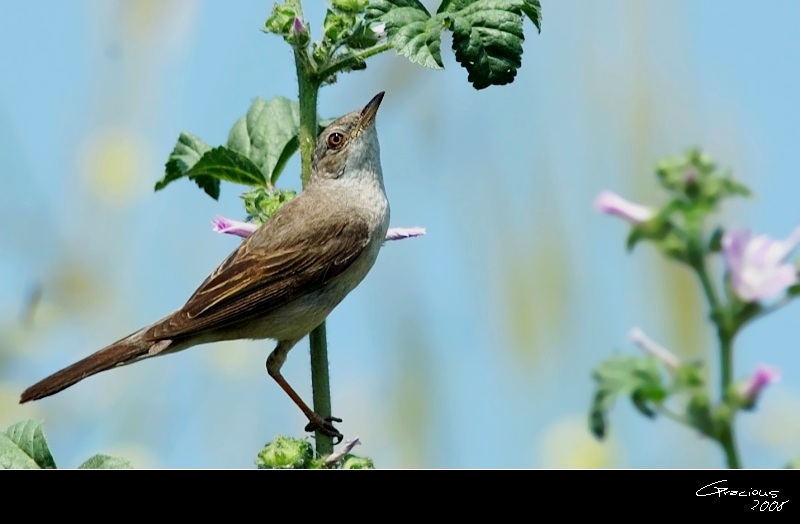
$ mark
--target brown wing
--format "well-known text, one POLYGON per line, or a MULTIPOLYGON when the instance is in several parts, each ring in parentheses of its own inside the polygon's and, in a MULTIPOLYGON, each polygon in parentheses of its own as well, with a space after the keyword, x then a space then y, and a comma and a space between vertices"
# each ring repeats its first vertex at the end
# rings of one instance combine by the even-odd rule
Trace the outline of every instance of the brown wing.
POLYGON ((278 214, 253 234, 208 277, 181 309, 164 322, 153 327, 146 336, 156 339, 172 338, 192 335, 204 330, 220 328, 244 320, 262 315, 287 302, 319 287, 340 274, 361 254, 369 239, 368 227, 364 221, 351 215, 330 215, 321 220, 318 214, 304 217, 287 228, 288 214, 278 214))

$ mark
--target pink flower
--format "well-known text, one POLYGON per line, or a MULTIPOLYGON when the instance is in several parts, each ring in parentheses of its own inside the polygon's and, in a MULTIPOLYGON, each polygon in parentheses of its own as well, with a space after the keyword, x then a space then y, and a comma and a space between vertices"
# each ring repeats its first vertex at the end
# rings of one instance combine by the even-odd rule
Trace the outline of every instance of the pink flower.
POLYGON ((306 27, 302 20, 295 16, 292 26, 292 31, 295 36, 299 36, 306 32, 306 27))
POLYGON ((594 209, 600 212, 620 217, 634 225, 640 224, 649 220, 656 215, 651 209, 627 200, 617 194, 610 191, 602 191, 596 198, 594 202, 594 209))
POLYGON ((259 227, 255 224, 233 220, 219 216, 217 216, 211 221, 214 226, 213 231, 215 232, 236 235, 245 238, 251 235, 259 227))
MULTIPOLYGON (((258 227, 256 224, 238 221, 219 216, 212 220, 214 232, 236 235, 245 238, 250 236, 258 227)), ((408 228, 389 228, 384 241, 398 240, 426 235, 426 229, 418 227, 412 227, 408 228)))
POLYGON ((741 229, 726 232, 722 239, 723 252, 732 286, 737 295, 746 302, 765 300, 773 298, 798 282, 797 267, 784 261, 800 243, 800 226, 784 241, 775 240, 765 235, 753 236, 749 230, 741 229))
POLYGON ((418 227, 412 227, 408 228, 389 228, 386 235, 385 239, 386 241, 397 240, 414 237, 426 235, 426 229, 418 227))
POLYGON ((681 363, 680 359, 671 352, 651 339, 638 327, 634 327, 629 332, 629 338, 644 351, 659 360, 667 366, 670 371, 674 372, 680 367, 681 363))
POLYGON ((763 389, 767 386, 778 381, 781 375, 779 369, 763 364, 759 364, 751 377, 741 386, 740 393, 744 401, 748 403, 753 404, 763 389))

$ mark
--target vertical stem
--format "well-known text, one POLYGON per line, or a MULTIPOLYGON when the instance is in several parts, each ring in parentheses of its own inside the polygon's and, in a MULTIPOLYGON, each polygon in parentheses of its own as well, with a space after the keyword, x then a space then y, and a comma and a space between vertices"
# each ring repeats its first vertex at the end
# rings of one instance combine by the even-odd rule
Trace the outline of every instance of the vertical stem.
MULTIPOLYGON (((720 346, 721 377, 720 388, 720 405, 718 409, 716 438, 723 449, 728 467, 734 469, 742 468, 736 444, 734 426, 736 411, 730 402, 729 393, 733 375, 733 343, 735 332, 731 327, 730 313, 723 310, 721 303, 707 269, 705 256, 699 242, 693 242, 690 250, 691 264, 697 273, 710 307, 710 316, 716 327, 720 346)), ((696 233, 694 238, 700 235, 696 233)), ((699 226, 696 231, 700 231, 699 226)))
MULTIPOLYGON (((721 394, 723 406, 729 407, 729 394, 733 373, 733 336, 721 328, 719 330, 721 361, 721 394)), ((731 411, 723 418, 724 422, 719 435, 719 441, 724 450, 728 467, 732 469, 740 469, 741 465, 736 444, 734 427, 736 411, 735 409, 727 408, 731 411)))
MULTIPOLYGON (((299 151, 301 158, 301 179, 303 189, 307 186, 311 175, 313 154, 316 142, 318 126, 317 117, 317 101, 320 86, 313 80, 305 48, 295 47, 294 51, 299 93, 300 126, 298 134, 299 151)), ((325 324, 323 323, 315 329, 309 335, 311 360, 311 373, 314 411, 323 417, 331 416, 331 401, 325 324)), ((319 456, 327 455, 333 452, 333 443, 332 438, 317 431, 315 437, 316 451, 319 456)), ((287 4, 293 5, 299 18, 303 19, 301 0, 287 0, 287 4)))

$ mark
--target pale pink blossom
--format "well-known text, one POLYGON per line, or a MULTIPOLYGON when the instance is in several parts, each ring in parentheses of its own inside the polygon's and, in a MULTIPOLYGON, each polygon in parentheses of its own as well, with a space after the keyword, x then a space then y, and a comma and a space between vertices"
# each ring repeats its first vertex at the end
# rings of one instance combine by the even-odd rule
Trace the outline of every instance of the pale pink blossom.
POLYGON ((649 220, 655 216, 654 211, 644 206, 627 200, 617 194, 610 191, 602 191, 596 198, 594 202, 594 208, 599 212, 616 216, 622 218, 630 223, 634 225, 640 224, 649 220))
POLYGON ((774 298, 798 282, 797 268, 785 260, 800 243, 800 226, 785 241, 775 240, 765 235, 754 236, 749 230, 739 229, 726 232, 722 240, 723 253, 732 287, 738 296, 746 302, 766 300, 774 298))
POLYGON ((426 235, 426 229, 418 227, 411 227, 409 228, 389 228, 386 235, 385 240, 387 241, 398 240, 426 235))
POLYGON ((236 235, 245 238, 251 235, 258 227, 256 224, 234 220, 219 216, 217 216, 212 221, 214 232, 236 235))
MULTIPOLYGON (((250 236, 259 227, 256 224, 234 220, 219 216, 212 220, 214 232, 230 234, 245 238, 250 236)), ((426 235, 426 229, 419 227, 411 227, 407 228, 389 228, 384 241, 390 241, 416 237, 426 235)))
POLYGON ((664 363, 673 373, 680 367, 681 363, 680 359, 666 348, 660 345, 651 339, 638 327, 634 327, 629 332, 629 339, 632 341, 644 351, 664 363))

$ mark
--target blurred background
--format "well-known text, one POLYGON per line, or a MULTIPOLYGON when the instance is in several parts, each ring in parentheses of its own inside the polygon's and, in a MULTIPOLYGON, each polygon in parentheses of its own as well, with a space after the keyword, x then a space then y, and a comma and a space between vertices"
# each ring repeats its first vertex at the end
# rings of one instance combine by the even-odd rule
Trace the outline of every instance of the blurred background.
MULTIPOLYGON (((723 455, 715 444, 665 419, 644 420, 625 399, 611 413, 610 437, 601 445, 586 427, 594 366, 615 352, 638 353, 625 335, 635 325, 684 358, 717 358, 700 293, 689 271, 663 260, 649 244, 625 254, 626 224, 592 211, 596 193, 609 188, 645 205, 663 203, 652 172, 656 161, 697 144, 753 188, 757 198, 725 206, 724 222, 784 238, 800 221, 797 202, 800 191, 800 72, 799 3, 606 0, 593 2, 543 0, 543 34, 526 21, 523 66, 513 84, 475 92, 444 41, 445 71, 425 70, 388 51, 321 92, 319 114, 331 118, 362 106, 380 89, 387 92, 378 120, 393 226, 425 226, 427 237, 386 244, 371 274, 329 317, 328 329, 334 408, 344 434, 364 442, 355 452, 372 457, 378 467, 723 467, 723 455)), ((243 219, 239 187, 224 184, 217 203, 185 179, 156 194, 152 189, 182 129, 218 145, 255 97, 297 96, 290 49, 280 38, 260 32, 273 1, 41 1, 6 5, 0 33, 0 222, 0 429, 25 418, 41 418, 58 466, 75 467, 96 452, 125 456, 138 467, 252 467, 258 450, 277 435, 302 436, 305 419, 263 368, 272 341, 213 344, 100 374, 46 400, 19 406, 18 395, 28 385, 179 307, 239 240, 210 231, 214 215, 243 219)), ((741 453, 746 467, 779 467, 800 453, 800 353, 796 331, 800 305, 796 303, 744 330, 736 349, 736 377, 746 378, 760 362, 782 368, 783 380, 766 391, 757 410, 737 419, 741 453)), ((305 398, 310 398, 307 340, 291 352, 284 373, 305 398)), ((304 6, 316 36, 325 10, 318 0, 304 6)), ((299 188, 296 159, 281 178, 281 186, 299 188)))

